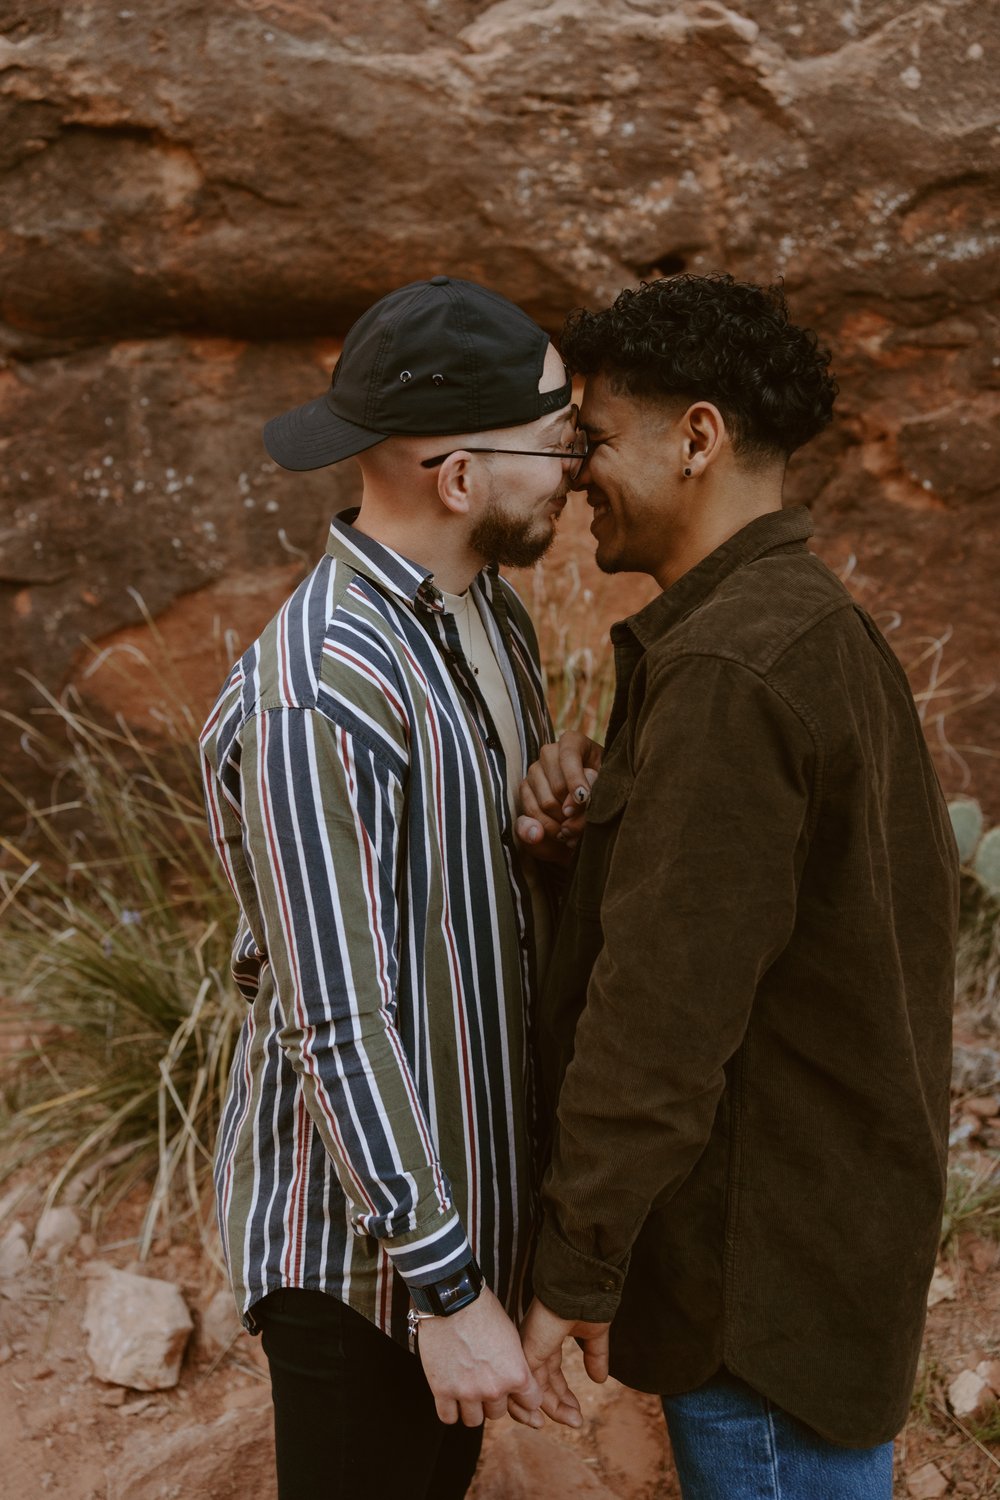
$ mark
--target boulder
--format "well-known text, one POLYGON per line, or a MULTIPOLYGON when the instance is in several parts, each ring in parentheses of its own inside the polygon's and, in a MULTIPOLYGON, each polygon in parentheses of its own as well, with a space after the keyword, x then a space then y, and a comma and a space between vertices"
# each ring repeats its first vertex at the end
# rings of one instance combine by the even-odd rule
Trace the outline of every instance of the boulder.
MULTIPOLYGON (((800 0, 677 0, 449 0, 373 7, 252 3, 216 8, 164 0, 149 8, 15 4, 0 23, 0 167, 6 208, 0 227, 0 414, 5 460, 0 472, 0 607, 9 657, 52 689, 95 686, 83 637, 126 665, 151 648, 137 594, 158 621, 178 607, 202 654, 190 706, 203 713, 229 661, 273 611, 278 575, 317 555, 329 515, 358 492, 351 467, 292 477, 276 473, 259 444, 266 417, 323 390, 342 334, 360 311, 393 286, 446 269, 497 286, 555 331, 573 304, 599 305, 643 276, 724 268, 759 281, 784 276, 795 314, 831 343, 842 388, 837 426, 792 462, 787 498, 814 506, 821 550, 883 622, 912 671, 946 788, 960 791, 968 775, 992 817, 1000 813, 1000 763, 976 752, 996 742, 994 557, 1000 537, 996 453, 1000 368, 993 353, 1000 210, 992 24, 975 0, 936 6, 905 0, 826 8, 800 0)), ((545 569, 555 610, 573 590, 594 591, 593 635, 643 601, 644 580, 622 579, 602 593, 581 512, 545 569)), ((39 701, 27 678, 10 672, 0 686, 0 708, 26 717, 39 701)), ((17 754, 14 779, 41 797, 52 775, 17 754)), ((563 634, 547 639, 550 676, 558 689, 563 634)), ((20 734, 7 724, 0 759, 10 765, 20 734)), ((111 687, 111 706, 137 701, 111 687)))
POLYGON ((976 345, 982 299, 995 295, 993 256, 999 216, 993 153, 996 105, 988 23, 976 0, 953 0, 946 11, 909 0, 889 0, 820 17, 806 0, 750 0, 737 10, 715 0, 683 0, 668 7, 634 0, 438 0, 434 6, 263 6, 201 11, 180 0, 159 0, 154 8, 9 7, 2 52, 7 228, 1 301, 13 346, 22 349, 193 327, 243 338, 340 330, 382 290, 456 266, 492 280, 544 321, 584 298, 606 299, 641 273, 722 265, 784 272, 816 302, 851 297, 898 308, 902 324, 948 321, 932 342, 944 354, 976 345))
POLYGON ((88 1338, 87 1351, 96 1376, 102 1381, 145 1391, 170 1389, 178 1383, 182 1358, 194 1324, 179 1289, 170 1282, 120 1271, 109 1266, 94 1267, 83 1322, 88 1338))

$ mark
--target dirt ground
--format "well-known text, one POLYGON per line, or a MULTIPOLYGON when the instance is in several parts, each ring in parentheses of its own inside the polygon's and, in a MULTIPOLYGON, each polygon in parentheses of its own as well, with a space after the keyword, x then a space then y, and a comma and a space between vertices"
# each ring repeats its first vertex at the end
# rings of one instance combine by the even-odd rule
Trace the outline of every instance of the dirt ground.
MULTIPOLYGON (((126 1202, 94 1234, 86 1233, 56 1267, 32 1261, 21 1275, 0 1282, 0 1451, 4 1456, 4 1494, 22 1500, 53 1494, 71 1500, 273 1500, 266 1368, 258 1342, 239 1332, 233 1316, 231 1346, 208 1345, 199 1320, 223 1281, 192 1239, 159 1240, 142 1268, 134 1261, 142 1202, 126 1202), (81 1324, 94 1261, 163 1278, 179 1285, 197 1324, 176 1389, 148 1394, 105 1385, 93 1377, 81 1324)), ((670 1500, 678 1495, 657 1401, 614 1384, 596 1388, 587 1381, 576 1349, 568 1350, 572 1381, 583 1401, 586 1423, 579 1433, 553 1427, 537 1435, 506 1422, 491 1425, 472 1500, 670 1500)), ((945 1405, 948 1382, 961 1370, 1000 1356, 1000 1245, 968 1232, 954 1241, 940 1263, 954 1293, 929 1312, 922 1371, 911 1419, 897 1445, 897 1497, 1000 1496, 1000 1442, 978 1444, 967 1422, 960 1427, 945 1405)), ((5 1228, 17 1218, 31 1231, 40 1203, 39 1191, 29 1186, 18 1199, 7 1192, 5 1228)))

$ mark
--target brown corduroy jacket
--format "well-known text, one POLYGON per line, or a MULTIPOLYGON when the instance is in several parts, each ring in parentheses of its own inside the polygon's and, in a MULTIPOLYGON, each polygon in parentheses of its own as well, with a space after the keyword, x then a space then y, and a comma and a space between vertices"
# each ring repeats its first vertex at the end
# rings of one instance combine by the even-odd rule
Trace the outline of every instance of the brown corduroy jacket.
POLYGON ((757 518, 614 632, 617 687, 605 751, 558 934, 538 1027, 546 1099, 558 1102, 533 1286, 543 1302, 568 1319, 611 1320, 612 1373, 631 1386, 664 1394, 692 1390, 724 1366, 834 1443, 864 1447, 890 1439, 906 1420, 941 1222, 946 1166, 958 861, 949 821, 904 672, 875 626, 805 543, 812 525, 802 509, 757 518))

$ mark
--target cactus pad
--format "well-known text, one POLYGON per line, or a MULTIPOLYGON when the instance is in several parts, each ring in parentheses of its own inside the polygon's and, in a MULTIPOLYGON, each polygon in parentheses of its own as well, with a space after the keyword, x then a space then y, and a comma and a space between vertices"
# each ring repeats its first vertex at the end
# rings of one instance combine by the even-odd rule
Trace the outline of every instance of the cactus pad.
POLYGON ((983 832, 983 814, 978 802, 971 798, 961 798, 949 802, 948 809, 958 848, 960 863, 964 866, 970 865, 983 832))
POLYGON ((1000 827, 994 827, 983 837, 976 852, 972 867, 975 874, 985 889, 996 899, 1000 899, 1000 827))

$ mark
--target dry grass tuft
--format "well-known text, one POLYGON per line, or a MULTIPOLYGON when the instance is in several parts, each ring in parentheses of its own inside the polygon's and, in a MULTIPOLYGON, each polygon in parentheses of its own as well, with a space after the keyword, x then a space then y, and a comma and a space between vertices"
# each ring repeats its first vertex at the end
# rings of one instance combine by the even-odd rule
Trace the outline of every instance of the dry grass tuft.
POLYGON ((946 1200, 941 1241, 943 1248, 966 1231, 974 1231, 983 1236, 1000 1239, 1000 1159, 977 1152, 957 1152, 952 1155, 949 1166, 946 1200))
POLYGON ((243 1011, 228 977, 228 951, 233 919, 232 897, 208 844, 193 736, 187 718, 155 748, 141 742, 122 719, 109 727, 87 717, 75 699, 58 700, 39 686, 44 705, 37 723, 20 722, 23 750, 52 771, 54 796, 44 808, 20 798, 27 819, 19 840, 0 840, 0 979, 5 997, 8 1065, 0 1082, 0 1176, 41 1158, 57 1164, 46 1195, 107 1208, 144 1177, 154 1183, 140 1242, 145 1255, 160 1218, 181 1214, 207 1230, 206 1176, 235 1035, 243 1011))
POLYGON ((976 888, 970 877, 963 877, 963 905, 956 964, 956 1016, 965 1029, 995 1040, 1000 1030, 1000 905, 976 888))

